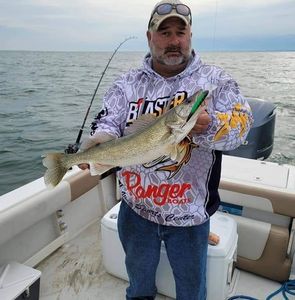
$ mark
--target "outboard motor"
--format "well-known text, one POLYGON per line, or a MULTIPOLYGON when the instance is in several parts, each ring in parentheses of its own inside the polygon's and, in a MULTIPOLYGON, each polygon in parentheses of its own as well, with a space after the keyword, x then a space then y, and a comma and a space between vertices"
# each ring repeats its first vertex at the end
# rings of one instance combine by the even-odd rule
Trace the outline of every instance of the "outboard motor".
POLYGON ((252 110, 253 115, 254 119, 254 123, 248 134, 247 138, 244 144, 233 150, 229 151, 222 152, 227 155, 237 156, 247 158, 264 160, 264 159, 268 158, 272 151, 273 147, 274 138, 275 122, 276 115, 275 110, 276 106, 272 103, 262 99, 254 98, 247 98, 249 104, 252 110))

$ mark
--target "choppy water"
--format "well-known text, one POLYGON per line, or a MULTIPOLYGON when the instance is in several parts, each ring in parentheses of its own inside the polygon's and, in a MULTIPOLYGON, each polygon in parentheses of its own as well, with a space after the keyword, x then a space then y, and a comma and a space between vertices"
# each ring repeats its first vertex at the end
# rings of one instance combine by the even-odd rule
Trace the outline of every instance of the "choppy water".
MULTIPOLYGON (((112 53, 94 52, 40 52, 0 51, 0 195, 5 193, 42 176, 44 172, 40 156, 44 153, 54 150, 63 151, 69 143, 74 143, 99 78, 112 53)), ((277 115, 274 150, 269 160, 281 163, 295 164, 295 52, 251 52, 215 53, 200 53, 204 62, 215 64, 224 67, 239 83, 243 94, 248 97, 256 97, 266 99, 277 105, 277 115)), ((87 121, 84 134, 88 133, 89 124, 101 105, 102 96, 107 88, 119 74, 142 63, 144 52, 121 52, 116 55, 105 75, 94 102, 87 121)))

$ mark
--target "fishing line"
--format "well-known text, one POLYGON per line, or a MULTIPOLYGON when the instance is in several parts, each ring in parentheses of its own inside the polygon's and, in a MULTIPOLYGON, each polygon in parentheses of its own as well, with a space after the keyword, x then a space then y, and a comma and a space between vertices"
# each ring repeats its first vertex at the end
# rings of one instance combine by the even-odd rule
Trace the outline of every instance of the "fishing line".
POLYGON ((218 6, 218 0, 216 0, 215 3, 215 12, 214 21, 213 36, 213 51, 215 51, 216 45, 216 30, 217 22, 218 6))
POLYGON ((78 151, 85 124, 90 111, 90 110, 98 89, 103 78, 113 58, 121 46, 126 42, 131 39, 135 39, 137 37, 132 36, 125 39, 125 40, 121 42, 113 52, 101 75, 89 105, 87 110, 82 124, 77 137, 76 140, 75 144, 69 144, 67 148, 65 149, 65 153, 69 154, 71 153, 75 153, 78 151))

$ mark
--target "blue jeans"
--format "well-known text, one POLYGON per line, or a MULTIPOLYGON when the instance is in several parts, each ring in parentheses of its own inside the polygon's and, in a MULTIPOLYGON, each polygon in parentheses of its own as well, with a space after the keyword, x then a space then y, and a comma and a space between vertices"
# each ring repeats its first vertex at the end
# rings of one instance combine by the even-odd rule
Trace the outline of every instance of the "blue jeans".
POLYGON ((163 226, 147 220, 143 218, 136 213, 122 200, 118 218, 118 231, 126 256, 125 262, 130 284, 126 291, 126 299, 134 299, 151 300, 155 298, 157 291, 155 283, 156 272, 160 257, 160 253, 161 241, 164 241, 168 258, 173 271, 176 288, 176 300, 206 300, 206 269, 208 242, 209 226, 209 221, 197 226, 185 227, 163 226))

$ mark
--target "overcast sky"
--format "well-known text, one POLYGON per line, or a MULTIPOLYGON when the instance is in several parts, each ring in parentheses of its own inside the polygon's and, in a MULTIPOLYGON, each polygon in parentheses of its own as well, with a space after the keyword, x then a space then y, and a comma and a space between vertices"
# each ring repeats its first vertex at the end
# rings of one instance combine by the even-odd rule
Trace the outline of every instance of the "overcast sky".
MULTIPOLYGON (((136 40, 128 41, 121 50, 147 50, 147 46, 145 33, 151 10, 157 1, 145 0, 138 1, 124 0, 0 0, 0 50, 53 50, 96 51, 113 50, 121 41, 130 36, 137 36, 136 40)), ((200 50, 295 50, 295 0, 188 0, 184 2, 190 6, 193 16, 193 47, 200 50)))

